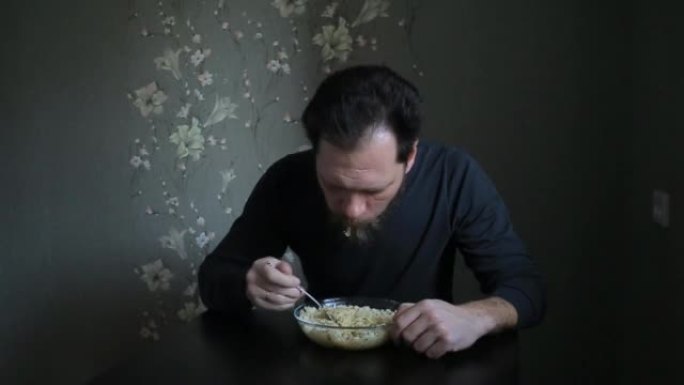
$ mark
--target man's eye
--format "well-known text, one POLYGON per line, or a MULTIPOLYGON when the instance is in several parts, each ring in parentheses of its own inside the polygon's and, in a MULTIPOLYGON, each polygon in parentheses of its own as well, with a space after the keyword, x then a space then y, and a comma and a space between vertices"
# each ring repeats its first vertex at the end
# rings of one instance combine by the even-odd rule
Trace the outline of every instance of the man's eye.
POLYGON ((380 196, 385 191, 383 190, 369 190, 364 192, 367 196, 374 197, 380 196))

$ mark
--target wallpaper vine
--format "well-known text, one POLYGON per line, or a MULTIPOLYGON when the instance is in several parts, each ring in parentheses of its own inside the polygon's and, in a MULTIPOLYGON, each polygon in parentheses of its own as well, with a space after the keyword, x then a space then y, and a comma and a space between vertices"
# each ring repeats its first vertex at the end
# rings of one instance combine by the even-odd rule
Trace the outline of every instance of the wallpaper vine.
POLYGON ((297 117, 308 101, 312 90, 326 74, 354 62, 383 62, 383 47, 402 50, 403 61, 410 62, 414 77, 423 77, 422 69, 417 65, 411 42, 411 30, 420 4, 413 0, 403 1, 398 5, 386 0, 312 1, 307 0, 211 1, 139 1, 131 3, 129 25, 145 52, 157 53, 147 64, 149 77, 137 84, 127 84, 131 111, 139 117, 139 135, 132 139, 128 159, 131 172, 131 194, 133 206, 145 213, 158 250, 155 256, 144 255, 140 264, 133 268, 148 299, 146 308, 141 310, 139 334, 144 339, 158 340, 164 324, 191 320, 205 310, 198 296, 196 279, 197 267, 230 227, 242 204, 233 193, 236 185, 253 179, 240 177, 260 173, 273 161, 285 153, 307 148, 297 117), (285 135, 300 143, 287 149, 279 139, 285 135), (247 160, 235 156, 237 148, 255 155, 247 160), (385 44, 379 40, 380 35, 388 36, 385 44))

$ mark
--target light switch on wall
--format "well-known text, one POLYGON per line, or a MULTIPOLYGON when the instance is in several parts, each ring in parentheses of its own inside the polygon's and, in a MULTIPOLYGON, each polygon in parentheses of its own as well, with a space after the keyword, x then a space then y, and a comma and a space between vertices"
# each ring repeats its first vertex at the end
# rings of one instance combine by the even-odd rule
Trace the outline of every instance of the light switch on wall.
POLYGON ((668 193, 664 191, 660 190, 654 190, 653 195, 653 200, 652 213, 653 221, 659 225, 664 228, 668 228, 670 221, 670 198, 668 193))

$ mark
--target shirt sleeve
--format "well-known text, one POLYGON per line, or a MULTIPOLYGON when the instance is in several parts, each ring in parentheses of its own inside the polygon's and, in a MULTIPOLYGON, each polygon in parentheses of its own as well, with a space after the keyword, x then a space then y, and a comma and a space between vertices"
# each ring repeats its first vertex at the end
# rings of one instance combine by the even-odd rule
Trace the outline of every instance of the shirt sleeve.
POLYGON ((518 313, 518 328, 530 327, 541 322, 545 312, 546 296, 543 280, 536 264, 528 254, 522 241, 514 231, 505 205, 492 182, 478 164, 471 158, 467 156, 459 161, 451 182, 454 212, 452 218, 456 243, 464 256, 466 265, 474 272, 483 293, 500 297, 512 304, 518 313))
POLYGON ((284 253, 286 246, 280 228, 283 212, 279 199, 280 182, 283 178, 283 166, 277 163, 268 169, 256 185, 246 203, 243 212, 236 220, 228 233, 212 253, 207 256, 199 268, 198 283, 201 299, 208 309, 226 313, 243 314, 248 312, 252 306, 245 294, 247 272, 255 260, 268 256, 280 257, 284 253))

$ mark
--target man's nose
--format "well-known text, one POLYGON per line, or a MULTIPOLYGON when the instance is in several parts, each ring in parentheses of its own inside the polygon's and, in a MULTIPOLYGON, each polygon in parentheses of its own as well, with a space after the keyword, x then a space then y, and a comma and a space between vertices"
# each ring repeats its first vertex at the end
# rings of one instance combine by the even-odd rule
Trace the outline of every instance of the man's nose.
POLYGON ((344 215, 349 219, 355 220, 356 219, 360 219, 366 210, 366 206, 365 202, 362 198, 357 195, 350 195, 346 200, 344 204, 344 215))

